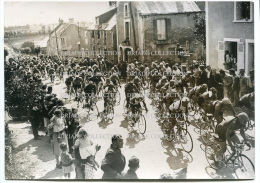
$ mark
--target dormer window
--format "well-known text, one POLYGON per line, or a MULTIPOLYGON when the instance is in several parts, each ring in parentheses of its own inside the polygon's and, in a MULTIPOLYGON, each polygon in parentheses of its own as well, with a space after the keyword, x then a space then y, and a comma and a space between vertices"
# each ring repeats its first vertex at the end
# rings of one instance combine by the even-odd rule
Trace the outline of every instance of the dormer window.
POLYGON ((126 3, 124 5, 124 15, 125 17, 129 17, 130 12, 129 11, 129 5, 130 4, 126 3))

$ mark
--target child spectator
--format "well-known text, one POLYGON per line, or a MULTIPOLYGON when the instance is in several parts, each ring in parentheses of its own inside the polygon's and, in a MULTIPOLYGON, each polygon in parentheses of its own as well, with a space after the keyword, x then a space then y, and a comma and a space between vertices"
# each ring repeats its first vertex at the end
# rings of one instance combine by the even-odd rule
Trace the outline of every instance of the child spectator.
POLYGON ((61 153, 60 158, 61 156, 61 164, 65 179, 66 178, 70 178, 71 174, 71 172, 73 172, 74 171, 73 160, 70 154, 68 154, 67 149, 67 144, 64 142, 60 144, 60 148, 62 152, 61 153))
POLYGON ((139 159, 137 157, 133 156, 132 156, 129 161, 129 165, 128 163, 129 168, 127 172, 122 175, 122 179, 138 179, 138 177, 136 173, 136 172, 139 167, 139 159))

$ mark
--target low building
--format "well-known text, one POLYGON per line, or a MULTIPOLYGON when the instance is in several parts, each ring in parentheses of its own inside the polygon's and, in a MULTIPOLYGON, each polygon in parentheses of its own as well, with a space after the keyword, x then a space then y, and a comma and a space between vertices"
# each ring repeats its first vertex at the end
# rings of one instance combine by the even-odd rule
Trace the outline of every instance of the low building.
POLYGON ((136 59, 143 62, 150 63, 155 60, 179 60, 178 53, 178 43, 187 54, 192 54, 203 55, 201 48, 197 54, 195 48, 196 47, 191 45, 196 45, 202 48, 202 44, 197 42, 195 38, 194 31, 195 22, 193 17, 198 13, 203 13, 195 2, 187 1, 189 2, 181 1, 155 1, 151 2, 143 1, 127 1, 125 2, 118 2, 117 15, 117 41, 118 49, 120 52, 119 60, 128 61, 132 61, 136 59), (128 54, 130 50, 134 54, 128 54))
POLYGON ((117 8, 115 7, 110 8, 107 12, 103 13, 95 18, 96 20, 95 24, 92 24, 90 27, 86 28, 81 28, 81 39, 80 43, 82 51, 85 50, 89 58, 96 58, 100 55, 110 60, 114 60, 117 59, 117 55, 111 53, 117 50, 116 31, 116 14, 117 8))
POLYGON ((80 30, 79 26, 75 24, 73 18, 72 20, 71 18, 69 23, 65 23, 61 20, 60 19, 59 24, 49 35, 49 39, 47 45, 47 54, 50 55, 71 55, 76 52, 81 51, 80 42, 80 30))
POLYGON ((206 44, 207 64, 213 67, 221 69, 227 69, 231 67, 225 67, 226 61, 229 56, 233 55, 237 63, 234 67, 237 71, 240 69, 245 69, 246 74, 249 74, 250 70, 254 68, 254 23, 253 2, 246 2, 241 1, 237 2, 206 2, 206 44))

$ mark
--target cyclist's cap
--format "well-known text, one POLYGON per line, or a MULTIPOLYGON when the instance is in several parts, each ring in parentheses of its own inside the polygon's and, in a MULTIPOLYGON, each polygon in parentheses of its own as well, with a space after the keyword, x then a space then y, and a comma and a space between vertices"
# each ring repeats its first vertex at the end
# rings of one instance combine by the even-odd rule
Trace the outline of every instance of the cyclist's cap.
POLYGON ((60 149, 62 150, 66 150, 67 148, 67 144, 64 142, 63 141, 60 145, 60 149))
POLYGON ((246 124, 249 120, 249 119, 248 115, 244 112, 241 113, 237 115, 238 121, 240 124, 246 124))
POLYGON ((122 139, 122 135, 118 134, 114 134, 116 135, 113 135, 111 141, 112 139, 112 142, 119 140, 117 139, 122 139))
POLYGON ((139 165, 139 160, 136 156, 132 156, 129 160, 129 162, 128 166, 131 167, 138 167, 139 165))
POLYGON ((55 116, 56 115, 61 114, 61 110, 57 109, 54 111, 55 116))
POLYGON ((223 98, 222 101, 223 104, 228 105, 232 105, 232 104, 229 98, 223 98))

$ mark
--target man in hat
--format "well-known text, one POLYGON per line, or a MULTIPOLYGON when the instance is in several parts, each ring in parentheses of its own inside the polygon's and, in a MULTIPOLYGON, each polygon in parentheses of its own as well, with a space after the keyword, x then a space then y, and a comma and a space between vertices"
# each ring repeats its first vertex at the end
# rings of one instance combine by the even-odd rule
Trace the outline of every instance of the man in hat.
POLYGON ((137 157, 133 156, 129 159, 128 167, 129 165, 129 168, 127 172, 123 174, 122 179, 138 179, 138 177, 136 173, 136 172, 139 167, 139 159, 137 157))
POLYGON ((199 68, 199 64, 195 64, 194 75, 196 87, 197 86, 199 85, 200 71, 199 68))
POLYGON ((125 162, 125 157, 122 153, 120 149, 123 147, 123 140, 121 135, 113 135, 112 139, 112 143, 110 147, 107 151, 105 157, 102 161, 101 168, 102 169, 104 173, 102 177, 102 179, 119 179, 122 177, 121 174, 125 167, 126 161, 125 162))
POLYGON ((40 105, 38 100, 35 100, 31 106, 29 108, 28 114, 28 118, 31 123, 34 139, 35 140, 40 140, 40 137, 38 133, 38 130, 41 118, 41 112, 40 105))
POLYGON ((231 75, 227 74, 222 70, 220 74, 223 79, 224 85, 226 89, 227 95, 227 96, 231 101, 233 104, 233 96, 234 96, 232 91, 233 77, 231 75))
POLYGON ((199 84, 199 85, 206 84, 207 84, 207 71, 206 73, 204 65, 200 65, 199 69, 200 68, 199 82, 198 80, 199 84))
POLYGON ((249 85, 249 78, 245 75, 245 71, 244 69, 240 69, 240 75, 239 73, 240 79, 240 83, 239 81, 240 87, 240 97, 241 97, 249 93, 250 93, 250 89, 248 83, 249 85))
POLYGON ((251 92, 254 92, 254 70, 252 70, 251 69, 250 74, 248 81, 248 85, 250 89, 251 92))

